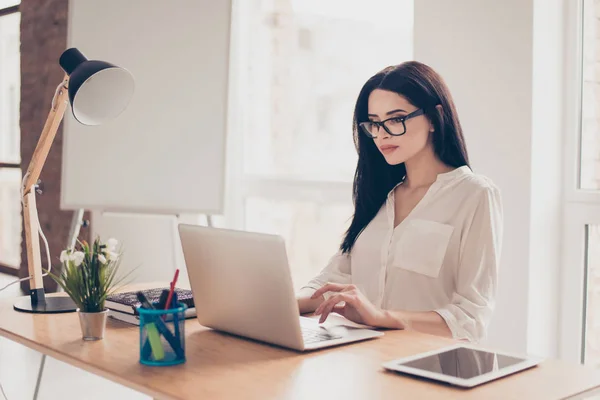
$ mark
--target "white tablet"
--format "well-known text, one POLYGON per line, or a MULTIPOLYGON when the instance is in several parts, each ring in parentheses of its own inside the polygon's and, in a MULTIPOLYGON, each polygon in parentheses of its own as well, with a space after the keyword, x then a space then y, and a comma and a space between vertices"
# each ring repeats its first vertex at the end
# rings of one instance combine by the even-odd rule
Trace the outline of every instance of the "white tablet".
POLYGON ((384 368, 390 370, 448 383, 463 387, 473 387, 535 366, 541 362, 541 358, 489 351, 466 344, 460 344, 433 351, 391 361, 384 364, 384 368))

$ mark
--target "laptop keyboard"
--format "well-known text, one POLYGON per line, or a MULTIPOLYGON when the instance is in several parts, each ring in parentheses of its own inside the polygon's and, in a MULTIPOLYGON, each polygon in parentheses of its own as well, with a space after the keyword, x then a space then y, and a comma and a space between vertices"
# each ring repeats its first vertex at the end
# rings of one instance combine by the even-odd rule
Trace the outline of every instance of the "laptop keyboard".
POLYGON ((323 328, 315 328, 301 327, 302 336, 305 344, 309 344, 319 342, 331 340, 342 338, 341 335, 332 334, 332 333, 323 328))

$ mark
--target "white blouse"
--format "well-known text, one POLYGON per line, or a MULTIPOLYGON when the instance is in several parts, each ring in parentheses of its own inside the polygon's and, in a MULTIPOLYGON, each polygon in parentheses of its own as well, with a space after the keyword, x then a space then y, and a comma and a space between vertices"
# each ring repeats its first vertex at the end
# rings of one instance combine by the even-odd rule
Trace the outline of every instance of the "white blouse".
POLYGON ((328 282, 355 284, 375 305, 384 309, 420 312, 435 311, 445 320, 454 338, 476 341, 484 338, 494 308, 502 233, 502 209, 500 192, 487 177, 474 174, 467 165, 446 173, 440 174, 422 199, 404 220, 394 229, 394 190, 390 191, 386 201, 378 213, 358 237, 350 254, 336 254, 322 271, 301 290, 300 295, 309 295, 328 282))

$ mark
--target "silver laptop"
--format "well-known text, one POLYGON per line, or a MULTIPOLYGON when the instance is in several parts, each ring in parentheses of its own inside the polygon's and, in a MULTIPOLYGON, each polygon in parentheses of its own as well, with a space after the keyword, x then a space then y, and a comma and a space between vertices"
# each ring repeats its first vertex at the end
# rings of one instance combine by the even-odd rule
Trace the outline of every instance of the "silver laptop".
POLYGON ((180 224, 179 231, 186 265, 194 298, 198 321, 201 325, 240 336, 301 351, 321 348, 378 337, 384 334, 373 330, 339 326, 325 327, 313 319, 300 317, 298 305, 295 296, 283 239, 279 236, 180 224))

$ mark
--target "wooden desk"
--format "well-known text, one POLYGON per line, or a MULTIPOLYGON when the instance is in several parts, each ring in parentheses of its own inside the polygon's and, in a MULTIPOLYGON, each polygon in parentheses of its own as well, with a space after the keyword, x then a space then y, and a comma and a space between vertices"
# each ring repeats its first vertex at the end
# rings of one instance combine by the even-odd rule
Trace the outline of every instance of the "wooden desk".
POLYGON ((97 342, 82 342, 77 314, 47 315, 33 315, 13 311, 11 299, 0 302, 0 335, 62 361, 101 376, 159 399, 327 399, 396 399, 400 398, 421 399, 554 399, 565 398, 600 387, 600 371, 556 361, 547 361, 538 367, 471 390, 466 390, 386 372, 380 366, 385 361, 438 348, 450 344, 451 340, 412 332, 390 331, 383 338, 306 354, 302 354, 233 337, 203 328, 194 320, 186 321, 186 345, 187 363, 172 367, 147 367, 138 363, 139 347, 139 332, 137 327, 109 320, 105 339, 97 342))

